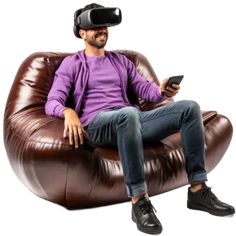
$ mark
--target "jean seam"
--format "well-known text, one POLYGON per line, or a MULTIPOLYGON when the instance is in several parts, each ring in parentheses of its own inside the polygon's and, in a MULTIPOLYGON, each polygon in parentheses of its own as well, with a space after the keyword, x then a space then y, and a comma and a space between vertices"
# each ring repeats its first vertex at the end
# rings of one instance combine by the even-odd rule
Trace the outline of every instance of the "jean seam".
MULTIPOLYGON (((117 146, 119 151, 118 152, 123 148, 119 148, 119 144, 118 143, 119 143, 118 136, 118 129, 120 128, 119 125, 116 124, 117 135, 117 146)), ((124 163, 124 166, 127 166, 127 159, 125 158, 120 157, 120 162, 122 159, 124 163)), ((128 180, 129 178, 130 180, 130 173, 126 173, 126 175, 129 174, 129 176, 126 176, 128 180)), ((121 127, 121 131, 123 132, 123 127, 121 127)), ((119 156, 121 156, 122 153, 119 153, 119 156)))
MULTIPOLYGON (((174 114, 178 114, 181 112, 172 112, 167 114, 161 115, 160 114, 159 118, 167 116, 174 114)), ((143 119, 142 122, 143 123, 156 119, 157 118, 152 118, 148 119, 143 119)))

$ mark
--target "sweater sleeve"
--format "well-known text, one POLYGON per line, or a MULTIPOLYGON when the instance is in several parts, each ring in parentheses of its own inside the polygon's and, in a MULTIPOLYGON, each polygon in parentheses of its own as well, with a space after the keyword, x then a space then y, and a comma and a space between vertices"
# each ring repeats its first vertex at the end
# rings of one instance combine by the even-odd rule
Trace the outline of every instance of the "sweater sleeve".
POLYGON ((53 83, 48 95, 47 100, 45 106, 45 113, 50 116, 53 116, 59 118, 63 118, 63 112, 65 108, 66 110, 65 104, 69 94, 71 88, 73 83, 73 64, 74 64, 70 56, 67 56, 62 62, 55 74, 53 83))
POLYGON ((147 80, 142 76, 139 74, 136 68, 133 63, 129 60, 127 58, 127 62, 128 78, 129 84, 136 95, 138 97, 144 99, 149 102, 158 102, 162 101, 165 97, 166 96, 161 95, 159 91, 159 86, 155 83, 153 83, 147 80))

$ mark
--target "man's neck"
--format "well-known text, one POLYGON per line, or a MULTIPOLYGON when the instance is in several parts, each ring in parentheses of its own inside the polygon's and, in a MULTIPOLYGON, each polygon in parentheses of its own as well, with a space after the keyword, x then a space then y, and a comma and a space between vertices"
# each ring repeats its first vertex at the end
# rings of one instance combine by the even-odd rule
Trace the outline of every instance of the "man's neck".
POLYGON ((92 47, 86 47, 85 51, 85 55, 90 56, 103 56, 105 55, 105 51, 104 48, 99 49, 92 47))

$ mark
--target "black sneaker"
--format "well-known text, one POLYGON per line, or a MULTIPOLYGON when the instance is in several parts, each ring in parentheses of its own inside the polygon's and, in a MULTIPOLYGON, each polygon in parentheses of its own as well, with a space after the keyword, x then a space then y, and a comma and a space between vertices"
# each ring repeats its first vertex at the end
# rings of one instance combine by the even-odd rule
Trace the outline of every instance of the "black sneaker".
POLYGON ((211 188, 210 188, 205 185, 204 188, 203 188, 196 192, 195 193, 191 192, 190 187, 188 190, 188 196, 187 207, 190 209, 199 210, 204 211, 216 216, 224 216, 231 215, 235 213, 235 211, 234 207, 220 201, 214 194, 211 190, 211 188))
POLYGON ((156 211, 152 204, 150 200, 144 197, 134 204, 132 204, 132 220, 137 224, 137 228, 142 232, 150 234, 160 234, 162 231, 162 226, 160 222, 156 216, 154 212, 154 209, 156 213, 156 211))

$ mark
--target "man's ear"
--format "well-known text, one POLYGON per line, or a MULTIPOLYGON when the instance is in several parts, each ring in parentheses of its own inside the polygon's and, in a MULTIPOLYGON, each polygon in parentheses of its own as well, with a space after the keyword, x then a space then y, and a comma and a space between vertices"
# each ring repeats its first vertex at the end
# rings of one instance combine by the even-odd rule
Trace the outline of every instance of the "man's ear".
POLYGON ((86 31, 82 29, 81 30, 80 28, 79 33, 81 37, 81 38, 85 40, 86 38, 86 31))

